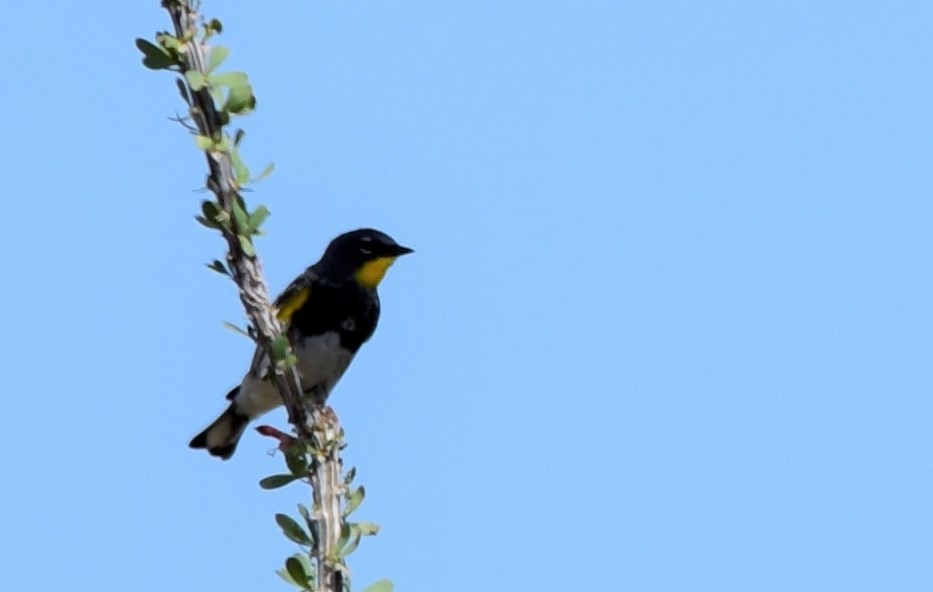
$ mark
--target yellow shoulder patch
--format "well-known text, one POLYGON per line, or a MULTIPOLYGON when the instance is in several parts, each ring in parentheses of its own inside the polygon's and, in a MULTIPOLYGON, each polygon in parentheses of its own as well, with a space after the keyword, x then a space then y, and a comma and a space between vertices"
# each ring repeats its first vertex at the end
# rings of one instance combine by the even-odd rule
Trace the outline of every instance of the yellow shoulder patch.
POLYGON ((295 311, 302 307, 307 301, 310 295, 311 289, 307 285, 296 290, 292 293, 287 293, 283 294, 278 305, 278 310, 276 314, 278 320, 285 323, 289 323, 291 318, 295 311))
POLYGON ((387 270, 395 261, 396 257, 381 257, 370 261, 362 265, 355 275, 355 280, 364 287, 370 289, 375 289, 385 276, 387 270))

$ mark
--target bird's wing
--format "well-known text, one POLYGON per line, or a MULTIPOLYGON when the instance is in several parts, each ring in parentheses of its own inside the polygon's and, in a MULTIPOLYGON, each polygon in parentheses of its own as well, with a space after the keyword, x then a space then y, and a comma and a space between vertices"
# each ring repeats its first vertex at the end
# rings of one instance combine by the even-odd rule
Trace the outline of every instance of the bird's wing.
POLYGON ((311 285, 319 278, 313 267, 308 269, 294 280, 273 303, 278 320, 283 323, 286 327, 289 325, 292 315, 307 302, 311 292, 311 285))
MULTIPOLYGON (((277 318, 283 325, 283 329, 287 330, 293 314, 306 303, 311 293, 311 285, 318 280, 318 275, 312 266, 290 283, 272 304, 277 318)), ((271 369, 268 357, 264 355, 261 349, 257 347, 250 367, 250 373, 255 376, 266 377, 271 369)))

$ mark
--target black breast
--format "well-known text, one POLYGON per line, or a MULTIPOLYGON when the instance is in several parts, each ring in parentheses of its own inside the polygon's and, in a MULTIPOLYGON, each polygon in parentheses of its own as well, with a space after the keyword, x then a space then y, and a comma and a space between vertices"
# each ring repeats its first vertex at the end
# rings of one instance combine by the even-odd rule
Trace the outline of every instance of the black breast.
POLYGON ((342 346, 354 352, 371 337, 377 325, 379 314, 379 301, 376 292, 364 289, 353 282, 338 286, 318 284, 313 285, 308 299, 303 306, 294 312, 291 319, 289 331, 293 340, 298 336, 317 335, 332 331, 339 333, 342 346))

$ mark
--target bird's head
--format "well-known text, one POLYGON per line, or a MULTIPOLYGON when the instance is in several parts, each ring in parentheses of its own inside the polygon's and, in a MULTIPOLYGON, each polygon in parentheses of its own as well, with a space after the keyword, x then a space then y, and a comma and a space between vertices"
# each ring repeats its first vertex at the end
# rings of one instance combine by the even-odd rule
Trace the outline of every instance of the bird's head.
POLYGON ((395 240, 380 231, 366 228, 345 233, 333 239, 327 248, 319 264, 329 275, 353 280, 368 289, 375 289, 383 278, 387 270, 398 257, 413 252, 412 249, 399 245, 395 240))

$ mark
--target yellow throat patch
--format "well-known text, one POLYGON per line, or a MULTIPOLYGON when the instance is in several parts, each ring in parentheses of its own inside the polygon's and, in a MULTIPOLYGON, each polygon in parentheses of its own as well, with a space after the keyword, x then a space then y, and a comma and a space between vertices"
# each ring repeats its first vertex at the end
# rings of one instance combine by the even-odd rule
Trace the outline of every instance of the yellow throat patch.
POLYGON ((375 289, 385 276, 387 270, 394 262, 397 257, 380 257, 363 264, 354 276, 356 281, 362 286, 368 289, 375 289))

